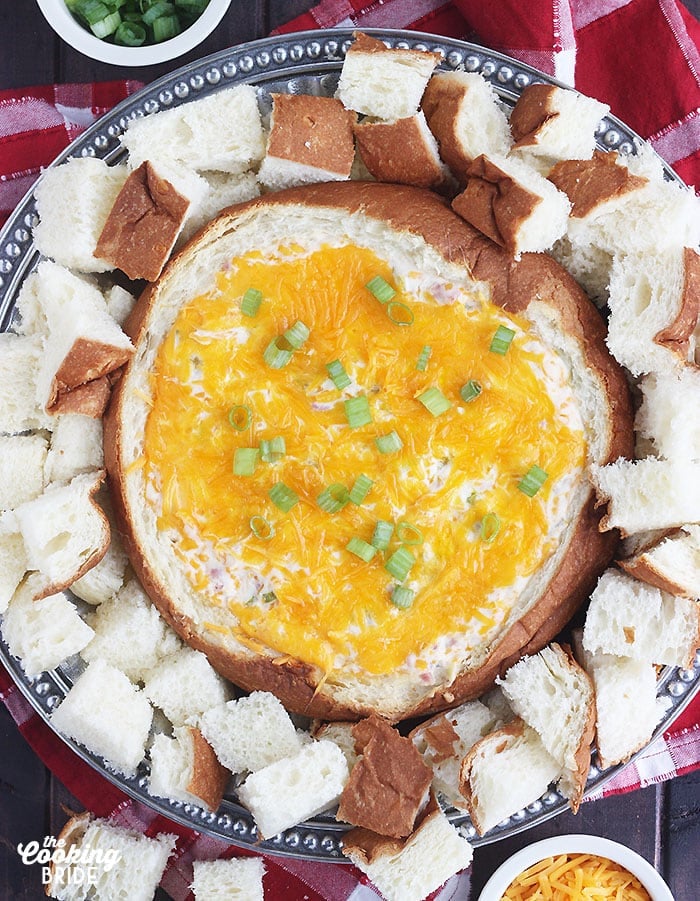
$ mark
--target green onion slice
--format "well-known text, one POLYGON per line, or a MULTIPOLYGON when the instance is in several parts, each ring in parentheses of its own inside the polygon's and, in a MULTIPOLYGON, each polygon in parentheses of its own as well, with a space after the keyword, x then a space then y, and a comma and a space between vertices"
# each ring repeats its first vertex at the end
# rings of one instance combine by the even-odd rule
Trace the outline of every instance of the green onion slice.
POLYGON ((365 562, 369 562, 374 556, 376 554, 377 548, 360 538, 354 536, 346 543, 346 549, 361 559, 365 562))
POLYGON ((252 532, 258 539, 266 541, 271 540, 275 533, 274 525, 264 517, 260 515, 254 515, 249 522, 250 528, 252 532))
POLYGON ((371 541, 372 545, 379 550, 387 550, 394 531, 394 526, 391 522, 379 519, 375 525, 371 541))
POLYGON ((288 364, 292 357, 293 351, 279 346, 280 336, 278 336, 269 343, 264 352, 263 357, 265 363, 274 369, 280 369, 288 364))
POLYGON ((409 326, 413 324, 414 320, 414 315, 411 309, 404 303, 397 301, 390 301, 387 306, 387 317, 395 324, 401 326, 409 326))
POLYGON ((413 589, 398 585, 393 588, 391 596, 391 601, 398 609, 407 609, 412 605, 415 593, 413 589))
POLYGON ((530 497, 533 497, 540 489, 548 478, 548 474, 537 465, 533 465, 518 483, 517 488, 530 497))
POLYGON ((326 364, 326 368, 336 388, 341 390, 351 384, 351 381, 340 360, 336 359, 330 363, 326 364))
POLYGON ((156 19, 164 15, 169 15, 173 13, 175 8, 174 5, 166 0, 157 0, 143 13, 142 20, 146 25, 153 25, 156 19))
POLYGON ((400 521, 397 526, 397 536, 400 542, 405 545, 419 545, 423 543, 424 538, 420 529, 407 521, 400 521))
POLYGON ((91 24, 90 29, 97 38, 102 39, 111 35, 116 32, 121 22, 121 17, 118 12, 114 12, 94 24, 91 24))
POLYGON ((231 426, 237 431, 243 431, 249 427, 251 422, 251 410, 249 406, 241 404, 235 404, 229 411, 228 416, 228 420, 231 426))
POLYGON ((308 338, 310 334, 310 329, 302 321, 298 320, 290 328, 285 331, 283 337, 293 349, 297 350, 301 348, 308 338))
POLYGON ((256 467, 260 452, 258 448, 244 447, 246 448, 237 448, 234 454, 233 473, 239 476, 252 476, 256 467))
POLYGON ((417 400, 435 417, 439 416, 451 408, 451 401, 443 394, 439 388, 432 386, 417 396, 417 400))
POLYGON ((278 482, 269 489, 268 494, 273 503, 284 513, 288 512, 299 502, 299 497, 295 491, 282 482, 278 482))
POLYGON ((146 40, 146 29, 137 22, 122 21, 114 33, 114 39, 115 43, 123 46, 132 47, 140 46, 144 44, 146 40))
POLYGON ((432 349, 430 345, 425 345, 421 351, 416 363, 415 368, 418 371, 426 371, 428 364, 429 359, 432 352, 432 349))
POLYGON ((400 582, 404 581, 415 561, 412 552, 402 545, 388 558, 385 564, 385 569, 400 582))
POLYGON ((483 517, 480 527, 480 539, 489 545, 494 541, 500 530, 501 522, 497 514, 490 512, 483 517))
POLYGON ((364 474, 360 474, 355 481, 349 493, 349 500, 356 505, 361 505, 367 496, 373 484, 373 480, 364 474))
POLYGON ((262 460, 267 463, 271 463, 278 462, 281 458, 285 456, 286 450, 285 438, 282 436, 276 436, 271 439, 262 439, 260 442, 260 452, 262 460))
POLYGON ((482 387, 480 383, 473 379, 471 379, 465 383, 460 390, 460 395, 463 401, 467 402, 471 402, 480 395, 482 391, 482 387))
POLYGON ((359 395, 344 401, 345 412, 348 424, 352 428, 357 428, 372 422, 372 417, 368 399, 365 395, 359 395))
POLYGON ((365 286, 379 302, 384 304, 390 301, 396 295, 396 290, 381 276, 377 275, 370 280, 365 286))
POLYGON ((158 17, 152 24, 154 39, 156 43, 164 41, 176 36, 181 30, 179 20, 176 14, 158 17))
POLYGON ((398 451, 403 447, 403 442, 401 438, 395 430, 393 430, 389 433, 375 438, 375 444, 380 453, 386 454, 398 451))
POLYGON ((499 325, 493 336, 489 349, 492 352, 501 355, 506 354, 515 335, 515 331, 503 325, 499 325))
POLYGON ((248 317, 255 317, 257 314, 261 305, 263 297, 262 291, 254 288, 248 288, 244 294, 241 303, 241 310, 242 314, 248 317))
POLYGON ((320 508, 326 512, 330 513, 334 513, 338 512, 344 508, 350 500, 350 496, 346 486, 341 483, 334 483, 330 485, 318 496, 317 501, 320 508))
POLYGON ((262 599, 264 603, 269 604, 273 603, 277 601, 277 597, 274 591, 270 591, 262 594, 262 599))

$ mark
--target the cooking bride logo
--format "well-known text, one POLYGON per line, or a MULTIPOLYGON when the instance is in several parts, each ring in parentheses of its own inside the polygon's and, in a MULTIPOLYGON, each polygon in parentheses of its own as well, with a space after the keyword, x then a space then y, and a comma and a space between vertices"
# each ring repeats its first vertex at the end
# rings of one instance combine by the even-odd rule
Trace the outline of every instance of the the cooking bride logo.
POLYGON ((41 844, 35 840, 26 844, 20 843, 17 847, 17 852, 25 865, 40 865, 42 870, 42 886, 51 884, 52 890, 61 886, 76 885, 88 886, 96 884, 103 874, 110 871, 121 858, 120 850, 73 846, 66 847, 65 839, 46 836, 41 844))

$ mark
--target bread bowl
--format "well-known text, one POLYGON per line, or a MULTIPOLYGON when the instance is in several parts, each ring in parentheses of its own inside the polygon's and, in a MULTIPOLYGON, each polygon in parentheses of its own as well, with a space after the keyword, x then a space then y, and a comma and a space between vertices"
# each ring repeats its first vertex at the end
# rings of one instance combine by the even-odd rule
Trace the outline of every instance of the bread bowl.
MULTIPOLYGON (((518 263, 456 216, 437 195, 411 187, 368 183, 337 183, 284 190, 229 209, 188 244, 140 299, 126 326, 138 350, 116 388, 105 422, 105 451, 117 518, 135 570, 163 615, 188 644, 205 652, 216 670, 243 688, 272 690, 291 711, 328 719, 356 718, 376 712, 393 721, 441 709, 480 693, 519 656, 542 648, 573 615, 615 550, 615 533, 601 533, 586 469, 631 454, 631 413, 626 378, 604 348, 604 324, 586 296, 559 266, 544 255, 524 254, 518 263), (186 384, 165 372, 178 355, 172 340, 193 300, 211 290, 218 271, 218 291, 226 294, 226 272, 233 273, 232 295, 223 303, 238 342, 251 341, 255 351, 238 350, 243 381, 229 391, 267 423, 257 438, 270 438, 285 420, 285 408, 260 402, 261 381, 305 411, 297 417, 328 459, 321 479, 297 448, 278 464, 303 498, 296 512, 311 530, 309 541, 292 544, 292 566, 331 568, 320 595, 349 583, 398 650, 376 653, 376 630, 349 619, 318 618, 289 577, 274 580, 265 570, 265 555, 274 555, 275 538, 267 543, 239 531, 253 516, 264 515, 280 530, 288 520, 250 487, 260 479, 231 476, 231 457, 236 447, 253 443, 254 431, 239 439, 229 426, 221 450, 198 452, 186 438, 197 463, 183 468, 179 438, 194 425, 185 409, 173 416, 184 396, 159 394, 167 385, 186 384), (488 466, 504 467, 505 496, 499 501, 504 533, 498 541, 473 541, 500 489, 477 484, 488 468, 446 477, 452 505, 463 505, 454 534, 477 546, 475 561, 488 551, 499 568, 518 546, 517 516, 540 535, 522 570, 513 570, 498 604, 489 599, 498 581, 482 589, 481 613, 462 596, 462 609, 436 624, 445 594, 430 577, 408 581, 419 593, 410 610, 399 610, 390 603, 391 581, 381 564, 358 566, 344 548, 354 528, 369 543, 372 523, 389 509, 380 492, 392 491, 386 478, 366 509, 352 505, 338 517, 318 511, 315 501, 327 482, 350 481, 363 470, 376 482, 386 469, 394 480, 415 463, 420 475, 393 512, 397 520, 417 516, 415 534, 425 530, 424 557, 437 553, 428 520, 448 521, 445 502, 419 504, 436 472, 436 447, 468 466, 460 436, 484 415, 454 396, 480 358, 485 360, 486 398, 499 383, 509 406, 523 400, 518 427, 550 454, 549 463, 528 448, 504 464, 497 455, 488 466), (277 276, 284 275, 285 255, 301 261, 310 257, 328 279, 349 253, 362 278, 342 310, 344 332, 314 309, 265 298, 277 319, 243 319, 238 298, 244 289, 237 274, 252 266, 260 285, 259 253, 274 257, 277 276), (192 582, 195 563, 180 525, 185 509, 171 507, 172 492, 184 490, 178 471, 207 495, 201 510, 213 511, 223 490, 229 513, 238 492, 248 492, 238 519, 224 525, 242 535, 262 574, 252 605, 250 574, 243 568, 238 587, 213 589, 210 578, 192 582), (396 375, 377 369, 389 413, 377 408, 377 422, 355 429, 342 419, 341 392, 322 383, 323 364, 340 353, 358 381, 351 355, 365 342, 374 356, 394 354, 396 375), (514 387, 485 347, 465 366, 441 355, 440 330, 462 341, 473 324, 489 337, 507 320, 520 335, 500 362, 525 378, 530 351, 538 374, 531 392, 514 387), (289 370, 266 367, 254 378, 248 370, 272 337, 304 315, 314 335, 289 370), (375 269, 405 288, 398 296, 413 306, 420 330, 389 321, 384 309, 363 287, 375 269), (534 501, 514 484, 536 460, 550 467, 552 484, 534 501), (393 423, 416 453, 391 457, 366 448, 393 423), (437 379, 454 404, 443 419, 429 414, 415 398, 437 379), (538 411, 557 435, 548 440, 526 409, 540 390, 551 399, 538 411), (421 449, 412 421, 431 436, 443 421, 449 438, 421 449), (424 342, 434 344, 433 368, 419 373, 413 362, 424 342), (306 407, 332 406, 330 426, 316 427, 306 407), (298 392, 293 379, 317 382, 313 403, 298 392), (333 633, 348 627, 360 637, 348 651, 333 633), (329 553, 320 558, 326 528, 329 553), (364 339, 352 338, 351 319, 364 339), (561 359, 577 374, 571 381, 561 359), (421 612, 421 590, 430 598, 421 612), (397 378, 411 385, 409 397, 397 378), (476 504, 464 498, 477 490, 476 504), (453 650, 459 640, 468 653, 453 650), (517 592, 507 586, 522 579, 517 592)), ((439 563, 451 577, 452 598, 459 594, 457 540, 450 537, 439 563)), ((490 414, 502 455, 513 442, 512 419, 494 408, 490 414)), ((221 398, 199 413, 204 435, 221 435, 221 398)), ((194 335, 202 367, 218 338, 211 322, 194 335)), ((262 492, 279 480, 273 466, 261 464, 262 492)), ((292 449, 300 441, 287 422, 292 449)), ((236 550, 222 564, 232 571, 236 550)))

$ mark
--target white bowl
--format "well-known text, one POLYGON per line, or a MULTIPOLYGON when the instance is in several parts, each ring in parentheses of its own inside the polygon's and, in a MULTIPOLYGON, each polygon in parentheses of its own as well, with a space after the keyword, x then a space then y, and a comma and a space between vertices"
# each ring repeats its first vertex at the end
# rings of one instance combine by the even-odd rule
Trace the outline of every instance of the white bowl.
POLYGON ((647 891, 653 901, 675 901, 667 885, 657 871, 640 855, 623 845, 608 839, 584 834, 568 834, 554 837, 537 842, 521 850, 505 861, 495 872, 486 884, 477 901, 499 901, 514 879, 525 870, 539 861, 551 856, 584 853, 606 858, 622 866, 636 877, 647 891))
POLYGON ((191 50, 203 41, 219 23, 230 5, 231 0, 209 0, 208 6, 194 23, 177 36, 160 43, 135 47, 119 46, 97 38, 91 32, 76 21, 66 6, 64 0, 37 0, 38 5, 46 20, 60 37, 74 49, 93 59, 119 66, 146 66, 164 62, 175 58, 191 50))

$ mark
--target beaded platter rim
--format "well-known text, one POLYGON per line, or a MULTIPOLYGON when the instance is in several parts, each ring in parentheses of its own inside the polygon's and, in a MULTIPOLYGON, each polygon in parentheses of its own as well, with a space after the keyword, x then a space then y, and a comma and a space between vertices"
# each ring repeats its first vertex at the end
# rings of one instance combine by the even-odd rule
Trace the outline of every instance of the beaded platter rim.
MULTIPOLYGON (((270 92, 333 94, 344 58, 353 38, 353 29, 328 29, 272 37, 241 44, 197 60, 143 87, 89 127, 56 158, 52 167, 72 157, 92 156, 115 162, 125 155, 118 140, 131 119, 177 106, 235 84, 252 83, 257 89, 262 113, 270 111, 270 92)), ((232 844, 280 856, 319 861, 348 862, 342 855, 342 837, 349 827, 335 821, 332 815, 315 817, 268 840, 261 841, 250 813, 229 796, 215 813, 187 803, 154 797, 148 793, 148 764, 144 761, 132 778, 110 772, 103 759, 56 732, 65 744, 124 793, 174 822, 232 844)), ((524 88, 534 82, 561 85, 558 81, 512 58, 472 43, 416 32, 379 29, 363 29, 392 47, 436 51, 442 55, 441 69, 479 72, 491 83, 504 105, 512 106, 524 88)), ((41 260, 30 236, 38 218, 33 187, 18 205, 0 233, 0 332, 12 325, 15 299, 23 281, 41 260)), ((70 660, 55 670, 30 679, 0 639, 0 657, 16 684, 40 717, 51 728, 50 714, 65 696, 82 667, 79 660, 70 660)), ((568 809, 568 802, 559 791, 547 791, 541 798, 493 828, 486 836, 478 837, 466 812, 447 807, 448 818, 475 847, 520 833, 568 809)), ((683 710, 700 688, 700 651, 690 669, 666 668, 660 676, 657 693, 671 705, 652 737, 653 742, 683 710)), ((610 115, 602 119, 595 136, 598 148, 634 154, 644 141, 616 117, 610 115)), ((594 756, 584 797, 596 796, 624 768, 631 765, 642 750, 628 763, 601 771, 594 756)), ((663 165, 667 178, 681 182, 667 164, 663 165)))

